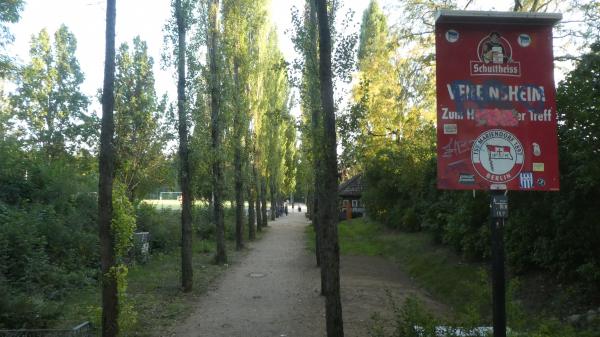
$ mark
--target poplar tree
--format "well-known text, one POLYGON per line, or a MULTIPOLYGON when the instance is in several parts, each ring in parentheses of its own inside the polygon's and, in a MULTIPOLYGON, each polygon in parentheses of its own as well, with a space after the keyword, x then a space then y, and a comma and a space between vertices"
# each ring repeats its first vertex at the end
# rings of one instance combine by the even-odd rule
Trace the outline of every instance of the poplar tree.
POLYGON ((184 0, 175 0, 175 14, 177 29, 177 64, 178 78, 177 93, 179 148, 179 176, 182 195, 181 227, 182 235, 181 259, 182 267, 182 274, 181 278, 183 292, 192 292, 193 282, 192 245, 192 204, 191 183, 188 142, 188 122, 185 99, 186 77, 186 35, 189 28, 189 14, 191 2, 182 3, 184 0))
MULTIPOLYGON (((253 176, 243 172, 244 168, 249 168, 249 152, 253 150, 252 144, 252 133, 249 129, 253 115, 252 110, 253 96, 257 90, 257 84, 251 81, 261 69, 256 60, 259 56, 260 39, 266 22, 266 2, 250 0, 224 0, 223 5, 223 50, 229 81, 225 81, 225 86, 228 90, 227 103, 233 115, 233 136, 231 140, 233 144, 234 189, 236 205, 236 249, 243 248, 242 237, 244 206, 244 184, 248 185, 250 195, 253 189, 250 182, 246 183, 244 178, 253 176)), ((249 217, 254 215, 254 211, 248 213, 249 217)), ((253 224, 253 218, 248 224, 253 224)), ((252 230, 248 231, 253 237, 252 230)), ((253 199, 253 195, 248 196, 253 199)))
POLYGON ((369 160, 364 157, 370 157, 381 148, 392 144, 395 139, 401 135, 400 129, 404 116, 400 113, 400 87, 396 67, 392 62, 397 45, 388 27, 387 19, 376 0, 372 0, 363 14, 360 33, 358 56, 359 83, 353 88, 354 106, 350 109, 349 124, 354 125, 355 129, 344 134, 355 141, 345 143, 347 152, 352 151, 359 157, 359 163, 369 160))
MULTIPOLYGON (((285 124, 290 114, 287 105, 289 92, 286 65, 282 54, 278 47, 277 37, 275 29, 271 28, 267 37, 264 62, 263 100, 262 104, 264 111, 262 118, 258 141, 259 152, 262 160, 261 174, 263 178, 264 190, 261 189, 262 197, 266 205, 266 194, 268 190, 271 207, 270 219, 275 221, 277 208, 280 201, 280 194, 284 181, 283 176, 285 172, 284 147, 285 124)), ((266 213, 263 213, 263 223, 266 223, 266 213)))
POLYGON ((225 248, 224 225, 223 192, 223 184, 224 184, 221 149, 222 143, 221 88, 220 75, 219 70, 220 52, 219 9, 219 0, 210 0, 208 11, 208 52, 209 74, 210 101, 211 117, 212 174, 213 206, 213 216, 216 226, 216 249, 215 262, 218 264, 223 264, 227 262, 227 257, 225 248))
MULTIPOLYGON (((321 171, 322 142, 321 137, 322 130, 321 111, 321 99, 319 89, 319 64, 316 7, 315 1, 306 1, 302 15, 297 12, 293 16, 295 27, 295 35, 293 39, 296 50, 301 54, 301 58, 297 60, 296 68, 301 69, 301 80, 299 84, 300 97, 303 114, 300 123, 302 134, 302 145, 301 149, 303 154, 302 169, 307 199, 308 212, 315 232, 316 244, 316 249, 315 253, 317 266, 321 266, 322 244, 322 234, 318 215, 322 184, 319 175, 321 171)), ((321 269, 321 294, 325 295, 325 273, 321 269)))
POLYGON ((327 0, 316 0, 316 8, 319 38, 319 75, 323 121, 323 154, 321 170, 323 188, 320 200, 319 218, 322 232, 323 268, 326 274, 325 280, 326 315, 327 337, 344 337, 340 291, 339 258, 339 249, 337 225, 337 197, 338 179, 336 145, 335 109, 333 94, 333 78, 331 64, 332 45, 327 6, 327 0))
POLYGON ((112 141, 114 133, 114 120, 113 116, 114 102, 115 56, 115 34, 116 0, 107 0, 106 19, 106 35, 104 78, 102 97, 102 117, 99 158, 98 220, 100 243, 101 266, 102 278, 102 337, 115 337, 119 334, 118 319, 118 293, 116 273, 113 269, 116 263, 115 250, 115 238, 111 226, 113 215, 112 195, 113 187, 114 161, 114 145, 112 141))
POLYGON ((155 90, 155 80, 153 70, 153 59, 148 54, 147 43, 136 37, 133 41, 132 51, 127 43, 123 43, 120 47, 116 57, 115 100, 115 136, 116 160, 116 177, 125 185, 128 197, 131 201, 143 197, 154 183, 162 181, 161 175, 164 164, 162 150, 165 141, 159 122, 163 116, 164 106, 160 106, 155 90))

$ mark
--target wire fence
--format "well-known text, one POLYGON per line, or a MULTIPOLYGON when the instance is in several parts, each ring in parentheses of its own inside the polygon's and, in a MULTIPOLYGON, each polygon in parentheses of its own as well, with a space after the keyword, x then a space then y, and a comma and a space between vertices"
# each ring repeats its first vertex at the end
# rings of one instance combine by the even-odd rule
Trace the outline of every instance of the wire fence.
POLYGON ((29 329, 7 330, 0 330, 0 337, 90 337, 95 336, 90 322, 84 322, 70 329, 29 329))

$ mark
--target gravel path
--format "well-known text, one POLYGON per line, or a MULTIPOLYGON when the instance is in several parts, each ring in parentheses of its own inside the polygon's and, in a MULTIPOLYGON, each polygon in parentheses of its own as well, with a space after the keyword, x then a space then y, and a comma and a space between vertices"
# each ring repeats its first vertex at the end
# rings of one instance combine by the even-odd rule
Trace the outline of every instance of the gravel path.
MULTIPOLYGON (((308 223, 304 213, 293 212, 269 223, 269 229, 261 240, 251 244, 248 254, 228 270, 215 286, 200 298, 194 313, 175 329, 173 336, 184 337, 320 337, 325 335, 324 310, 324 299, 319 295, 320 283, 319 269, 315 267, 314 256, 306 249, 305 230, 308 223)), ((408 294, 420 297, 431 310, 442 315, 448 310, 434 301, 421 290, 417 288, 409 278, 390 262, 379 257, 343 256, 341 260, 341 276, 343 315, 346 337, 365 337, 374 312, 380 312, 383 317, 391 317, 389 302, 390 293, 399 304, 408 294)))
POLYGON ((308 223, 303 213, 292 212, 287 216, 281 217, 274 222, 269 222, 269 228, 265 236, 258 242, 250 245, 250 252, 225 275, 216 289, 210 291, 201 298, 195 313, 177 329, 176 336, 197 337, 201 336, 212 337, 243 337, 295 336, 304 337, 321 336, 324 329, 323 309, 324 303, 318 292, 320 279, 312 257, 306 249, 306 243, 304 231, 308 223))

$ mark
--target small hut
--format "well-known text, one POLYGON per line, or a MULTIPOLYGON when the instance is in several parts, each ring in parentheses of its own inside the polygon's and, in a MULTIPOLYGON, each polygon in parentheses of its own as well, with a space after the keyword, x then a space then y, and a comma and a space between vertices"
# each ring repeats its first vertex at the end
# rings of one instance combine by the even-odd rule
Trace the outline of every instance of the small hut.
POLYGON ((365 209, 361 199, 364 188, 363 181, 363 174, 358 174, 339 185, 338 190, 339 201, 340 219, 350 219, 363 216, 365 213, 365 209))

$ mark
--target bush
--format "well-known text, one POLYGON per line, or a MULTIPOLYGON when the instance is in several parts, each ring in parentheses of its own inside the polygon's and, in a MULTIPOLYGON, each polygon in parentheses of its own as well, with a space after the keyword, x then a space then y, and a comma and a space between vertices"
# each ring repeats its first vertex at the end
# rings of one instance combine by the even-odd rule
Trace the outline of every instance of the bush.
POLYGON ((73 206, 65 209, 68 214, 57 213, 52 205, 33 204, 23 209, 9 206, 0 202, 0 274, 0 326, 7 328, 44 328, 60 313, 61 300, 71 289, 83 287, 95 282, 96 268, 98 264, 97 233, 88 230, 92 227, 84 215, 77 223, 71 223, 70 219, 75 219, 80 212, 73 206))
POLYGON ((136 210, 136 221, 137 227, 136 231, 141 232, 150 232, 150 242, 151 250, 157 252, 168 252, 173 250, 180 246, 181 235, 180 212, 167 209, 158 210, 152 205, 144 203, 140 203, 136 210))
POLYGON ((419 219, 416 212, 414 207, 409 207, 404 210, 404 213, 402 217, 402 229, 408 232, 416 232, 421 230, 420 220, 419 219))
POLYGON ((48 327, 52 320, 56 319, 61 313, 61 307, 59 303, 47 300, 44 295, 39 293, 22 291, 8 284, 8 281, 0 273, 0 329, 44 328, 48 327))
POLYGON ((216 229, 214 225, 211 220, 212 218, 212 209, 207 206, 194 206, 193 211, 194 227, 198 234, 201 239, 206 240, 215 239, 216 229))

